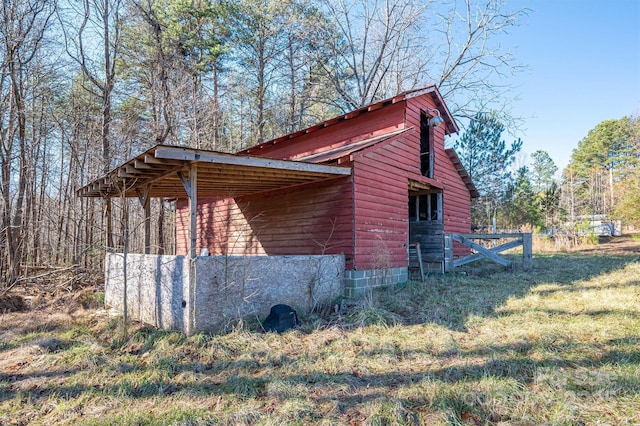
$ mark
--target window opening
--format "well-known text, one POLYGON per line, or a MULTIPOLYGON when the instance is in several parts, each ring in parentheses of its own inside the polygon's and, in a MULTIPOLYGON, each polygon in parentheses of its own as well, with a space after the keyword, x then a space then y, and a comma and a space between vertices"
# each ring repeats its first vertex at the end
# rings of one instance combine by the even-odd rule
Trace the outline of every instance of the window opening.
POLYGON ((409 197, 409 220, 418 222, 425 221, 441 222, 443 217, 442 212, 442 193, 431 193, 429 194, 413 195, 409 197))
POLYGON ((433 144, 431 127, 429 125, 429 116, 424 112, 421 113, 420 132, 420 154, 421 174, 426 177, 433 178, 434 160, 433 144))

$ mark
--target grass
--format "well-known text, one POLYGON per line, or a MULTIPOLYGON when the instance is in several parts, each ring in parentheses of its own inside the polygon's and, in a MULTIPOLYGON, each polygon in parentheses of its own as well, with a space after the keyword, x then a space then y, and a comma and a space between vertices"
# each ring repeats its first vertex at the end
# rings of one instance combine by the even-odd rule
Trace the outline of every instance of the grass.
POLYGON ((430 276, 427 283, 410 283, 378 293, 339 317, 307 318, 301 329, 281 335, 263 334, 246 329, 219 336, 201 334, 190 336, 138 326, 127 341, 122 341, 118 322, 94 316, 15 334, 0 346, 0 396, 0 424, 175 425, 309 424, 344 425, 364 424, 373 425, 539 425, 640 424, 640 257, 567 254, 540 255, 536 255, 534 272, 505 271, 486 263, 460 274, 430 276))

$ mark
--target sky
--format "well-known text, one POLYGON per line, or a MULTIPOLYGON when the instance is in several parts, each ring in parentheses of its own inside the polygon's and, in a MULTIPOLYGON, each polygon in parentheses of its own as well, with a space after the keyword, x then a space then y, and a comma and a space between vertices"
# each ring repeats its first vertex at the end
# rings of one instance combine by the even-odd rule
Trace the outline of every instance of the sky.
MULTIPOLYGON (((571 154, 581 140, 602 121, 630 116, 640 116, 640 0, 516 0, 507 2, 508 8, 526 7, 532 10, 522 21, 522 25, 512 30, 503 42, 505 47, 513 46, 519 63, 527 66, 527 70, 517 75, 513 82, 518 99, 513 102, 513 115, 524 118, 522 129, 514 135, 523 141, 523 152, 528 155, 540 149, 547 151, 561 172, 570 160, 571 154)), ((512 141, 505 136, 507 143, 512 141)))

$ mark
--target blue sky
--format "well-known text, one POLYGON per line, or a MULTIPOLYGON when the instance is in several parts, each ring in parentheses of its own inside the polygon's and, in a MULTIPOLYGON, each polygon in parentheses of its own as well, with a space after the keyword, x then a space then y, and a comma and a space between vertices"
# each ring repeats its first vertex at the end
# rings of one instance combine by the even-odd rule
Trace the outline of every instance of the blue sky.
MULTIPOLYGON (((503 41, 504 47, 513 46, 520 63, 529 67, 513 79, 518 99, 513 104, 513 114, 525 118, 523 129, 515 135, 523 140, 523 152, 530 154, 539 149, 547 151, 561 170, 568 164, 572 151, 591 129, 604 120, 640 114, 640 0, 518 0, 508 2, 508 8, 527 7, 532 10, 519 27, 514 29, 503 41)), ((509 136, 503 135, 509 143, 509 136)))

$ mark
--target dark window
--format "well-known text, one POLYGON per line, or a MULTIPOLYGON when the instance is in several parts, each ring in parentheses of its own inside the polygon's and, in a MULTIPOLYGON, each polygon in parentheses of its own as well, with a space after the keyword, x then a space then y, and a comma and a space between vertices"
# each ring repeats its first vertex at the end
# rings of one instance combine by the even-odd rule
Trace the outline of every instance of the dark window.
POLYGON ((433 146, 431 134, 431 130, 429 124, 429 118, 424 111, 421 115, 420 132, 420 153, 421 171, 422 175, 431 178, 433 178, 434 159, 433 146))
POLYGON ((415 195, 409 197, 409 217, 410 221, 442 221, 442 193, 430 193, 432 194, 415 195))

